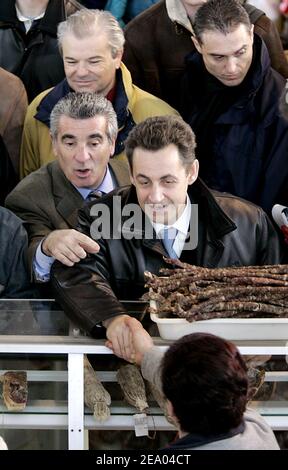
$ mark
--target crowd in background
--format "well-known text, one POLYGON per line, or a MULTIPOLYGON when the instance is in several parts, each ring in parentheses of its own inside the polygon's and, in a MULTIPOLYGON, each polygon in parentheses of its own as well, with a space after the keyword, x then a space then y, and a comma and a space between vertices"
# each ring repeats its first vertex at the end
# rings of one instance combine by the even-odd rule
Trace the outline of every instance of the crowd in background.
MULTIPOLYGON (((107 0, 5 0, 0 3, 0 206, 0 298, 56 297, 67 314, 90 335, 97 337, 105 331, 115 353, 122 357, 128 338, 127 316, 118 300, 131 294, 131 281, 135 286, 132 299, 140 298, 144 289, 144 269, 158 273, 167 254, 193 264, 212 267, 287 263, 287 230, 284 226, 282 233, 273 220, 271 211, 274 205, 288 206, 288 131, 286 87, 288 76, 288 2, 278 0, 233 0, 231 21, 228 0, 107 0), (143 208, 145 200, 150 202, 160 196, 151 190, 155 175, 164 171, 166 163, 168 175, 161 176, 167 197, 185 205, 184 214, 192 209, 185 203, 187 196, 200 207, 199 249, 190 255, 182 255, 181 223, 177 228, 174 251, 169 252, 163 237, 158 246, 138 247, 132 242, 92 240, 89 236, 92 220, 88 211, 92 202, 103 201, 111 211, 110 193, 118 195, 124 206, 131 202, 143 208), (171 145, 186 156, 175 160, 171 145), (168 150, 162 163, 157 155, 163 148, 168 150), (167 189, 171 183, 178 187, 178 192, 167 189), (209 11, 214 1, 217 9, 209 11)), ((159 221, 151 217, 158 242, 166 221, 159 221)))

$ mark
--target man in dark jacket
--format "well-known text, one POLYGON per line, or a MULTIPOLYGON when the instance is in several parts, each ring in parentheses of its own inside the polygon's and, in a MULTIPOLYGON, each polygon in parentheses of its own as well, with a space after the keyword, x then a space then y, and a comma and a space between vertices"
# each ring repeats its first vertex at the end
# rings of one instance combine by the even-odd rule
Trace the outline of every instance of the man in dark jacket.
MULTIPOLYGON (((179 84, 185 68, 185 57, 195 50, 191 37, 193 32, 191 23, 197 10, 206 0, 162 0, 131 21, 125 29, 125 46, 123 60, 130 72, 134 83, 145 90, 163 99, 178 110, 180 102, 180 89, 179 84)), ((255 32, 264 40, 270 55, 272 67, 286 78, 288 77, 288 66, 278 32, 272 21, 260 10, 251 5, 247 4, 246 0, 242 0, 251 20, 255 27, 255 32)))
POLYGON ((97 336, 101 322, 107 329, 107 338, 112 342, 114 351, 120 354, 122 349, 129 341, 129 330, 125 324, 127 313, 118 299, 138 299, 144 292, 144 272, 148 271, 157 274, 165 264, 162 256, 179 257, 181 261, 211 268, 229 266, 274 264, 280 261, 279 243, 277 234, 264 212, 257 206, 227 194, 213 194, 198 178, 198 162, 195 158, 195 141, 192 129, 177 116, 152 117, 136 126, 130 133, 126 142, 126 150, 131 172, 132 187, 117 190, 104 197, 92 207, 88 206, 80 211, 79 227, 82 232, 96 239, 100 246, 99 252, 90 256, 69 268, 57 263, 53 265, 52 281, 55 289, 55 295, 66 313, 92 336, 97 336), (169 236, 166 229, 170 230, 169 236))
POLYGON ((83 206, 85 200, 91 200, 97 191, 98 196, 130 182, 127 162, 109 160, 113 153, 118 129, 116 115, 110 102, 99 94, 88 93, 70 93, 57 102, 51 113, 51 135, 57 160, 32 173, 22 180, 8 196, 6 200, 6 206, 25 221, 29 237, 29 248, 28 252, 29 266, 36 280, 44 282, 49 281, 51 264, 57 259, 69 266, 84 256, 87 251, 98 249, 97 244, 74 229, 77 222, 77 210, 83 206))
POLYGON ((64 77, 64 71, 63 62, 58 49, 57 40, 57 27, 58 23, 65 20, 64 0, 36 0, 28 2, 24 0, 5 0, 0 3, 0 66, 20 77, 24 84, 28 95, 29 102, 42 91, 55 85, 61 81, 64 77))
POLYGON ((0 207, 0 257, 1 261, 0 268, 0 298, 30 298, 36 296, 29 281, 29 277, 26 263, 26 259, 28 243, 28 237, 21 220, 14 214, 7 209, 0 207))
POLYGON ((194 23, 194 42, 197 52, 192 53, 189 59, 187 73, 183 83, 183 97, 182 116, 191 126, 195 133, 197 142, 196 155, 200 163, 200 175, 210 188, 229 192, 259 205, 269 213, 274 203, 287 203, 288 169, 288 123, 279 111, 279 100, 285 85, 285 79, 271 68, 267 50, 261 39, 253 33, 253 26, 245 9, 235 0, 210 0, 197 11, 194 23))

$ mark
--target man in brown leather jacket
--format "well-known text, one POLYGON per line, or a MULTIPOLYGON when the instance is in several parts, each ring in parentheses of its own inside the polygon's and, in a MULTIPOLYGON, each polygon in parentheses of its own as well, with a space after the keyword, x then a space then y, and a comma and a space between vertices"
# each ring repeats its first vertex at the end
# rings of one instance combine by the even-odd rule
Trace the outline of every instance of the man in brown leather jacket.
MULTIPOLYGON (((191 38, 192 32, 191 22, 198 8, 207 0, 162 0, 132 20, 127 26, 125 32, 125 44, 123 60, 130 71, 134 84, 159 97, 178 109, 180 97, 180 89, 179 84, 185 68, 185 57, 195 49, 191 38)), ((278 32, 273 22, 260 10, 251 5, 247 4, 246 0, 242 1, 251 21, 255 26, 254 30, 264 41, 269 52, 272 67, 287 79, 288 76, 288 66, 278 32)))
POLYGON ((107 338, 112 342, 114 351, 121 355, 122 348, 128 343, 129 330, 125 323, 127 312, 118 299, 138 299, 144 292, 144 270, 157 274, 165 264, 162 256, 178 257, 182 261, 211 268, 228 266, 276 264, 280 262, 280 251, 278 237, 270 221, 262 209, 255 205, 225 193, 212 193, 198 178, 198 162, 195 158, 195 141, 192 129, 179 117, 165 116, 150 118, 135 127, 130 133, 126 143, 126 151, 130 166, 132 186, 116 190, 79 212, 79 230, 97 240, 100 247, 99 253, 90 255, 72 267, 66 267, 57 262, 52 267, 52 280, 55 296, 67 314, 89 334, 96 336, 101 321, 107 329, 107 338), (164 231, 168 227, 174 231, 175 239, 168 252, 164 231))
POLYGON ((23 84, 19 78, 0 67, 0 100, 1 104, 0 113, 0 134, 3 138, 7 150, 16 175, 19 175, 19 163, 21 139, 24 120, 27 109, 27 95, 23 84))

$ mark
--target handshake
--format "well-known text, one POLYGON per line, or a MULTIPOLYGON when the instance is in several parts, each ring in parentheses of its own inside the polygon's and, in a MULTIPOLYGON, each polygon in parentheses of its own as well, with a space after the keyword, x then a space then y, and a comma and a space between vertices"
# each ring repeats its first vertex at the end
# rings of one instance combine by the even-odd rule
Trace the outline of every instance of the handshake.
POLYGON ((284 235, 285 239, 285 241, 288 245, 288 207, 281 205, 277 204, 273 206, 272 211, 272 216, 274 220, 281 230, 284 235))

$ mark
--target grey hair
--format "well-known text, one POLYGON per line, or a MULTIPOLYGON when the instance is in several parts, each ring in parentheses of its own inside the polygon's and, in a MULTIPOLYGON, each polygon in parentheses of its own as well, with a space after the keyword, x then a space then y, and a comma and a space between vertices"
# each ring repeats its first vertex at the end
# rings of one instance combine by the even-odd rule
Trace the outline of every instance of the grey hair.
POLYGON ((105 117, 107 122, 107 127, 106 134, 110 143, 112 143, 116 140, 118 131, 117 117, 112 105, 106 98, 99 94, 86 92, 82 93, 71 92, 57 102, 50 115, 50 131, 53 141, 57 138, 59 127, 59 121, 62 115, 74 119, 87 119, 99 116, 105 117))
POLYGON ((193 27, 194 34, 200 45, 202 42, 202 36, 205 31, 217 31, 225 35, 235 29, 243 23, 246 27, 247 31, 251 31, 251 27, 252 25, 249 16, 247 12, 239 0, 208 0, 208 2, 202 5, 197 11, 194 18, 193 27))
POLYGON ((109 45, 111 48, 112 57, 115 58, 118 52, 123 50, 125 40, 123 31, 117 20, 110 12, 101 10, 94 10, 82 9, 71 15, 64 21, 60 23, 59 22, 57 36, 60 53, 62 53, 63 38, 68 34, 73 34, 75 37, 80 39, 88 37, 92 34, 96 33, 101 34, 105 33, 107 36, 109 45))

